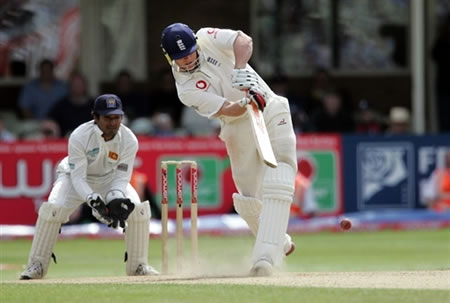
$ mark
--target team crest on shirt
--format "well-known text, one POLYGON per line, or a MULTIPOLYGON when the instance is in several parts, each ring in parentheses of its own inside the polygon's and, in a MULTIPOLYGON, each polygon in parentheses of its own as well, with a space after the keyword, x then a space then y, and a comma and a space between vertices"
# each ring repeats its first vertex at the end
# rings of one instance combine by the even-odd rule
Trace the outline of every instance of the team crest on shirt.
POLYGON ((203 90, 207 88, 208 87, 208 83, 204 80, 201 80, 197 81, 195 85, 196 87, 197 88, 203 90))
POLYGON ((207 31, 207 32, 209 35, 213 35, 214 39, 218 38, 217 37, 218 29, 216 28, 209 28, 207 31))
POLYGON ((113 160, 118 160, 119 155, 117 153, 110 151, 109 150, 108 157, 109 158, 113 160))

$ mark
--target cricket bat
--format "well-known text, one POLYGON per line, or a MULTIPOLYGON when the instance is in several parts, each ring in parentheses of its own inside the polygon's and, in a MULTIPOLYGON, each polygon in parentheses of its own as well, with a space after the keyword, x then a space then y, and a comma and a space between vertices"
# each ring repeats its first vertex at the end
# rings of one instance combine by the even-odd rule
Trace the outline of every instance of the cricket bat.
POLYGON ((270 140, 262 113, 254 102, 251 102, 245 106, 250 119, 252 127, 254 138, 258 152, 260 156, 263 160, 266 165, 273 168, 277 167, 277 161, 273 152, 270 140))

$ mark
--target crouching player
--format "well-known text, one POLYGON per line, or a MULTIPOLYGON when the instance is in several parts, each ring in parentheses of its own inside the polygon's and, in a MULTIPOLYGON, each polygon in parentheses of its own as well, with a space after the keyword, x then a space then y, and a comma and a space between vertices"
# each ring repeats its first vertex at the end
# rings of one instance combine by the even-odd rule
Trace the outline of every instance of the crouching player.
POLYGON ((68 156, 63 159, 57 168, 57 177, 50 194, 47 202, 40 207, 36 228, 28 261, 28 265, 19 278, 23 280, 43 278, 48 270, 50 260, 53 255, 53 248, 62 224, 68 221, 70 215, 85 201, 92 209, 93 215, 101 222, 113 228, 120 226, 125 229, 125 239, 127 251, 125 255, 127 275, 158 275, 158 272, 148 265, 149 221, 151 214, 148 201, 141 202, 135 190, 129 183, 138 147, 138 142, 135 136, 127 127, 122 124, 123 113, 121 100, 116 95, 101 95, 95 100, 92 113, 94 119, 81 125, 71 134, 68 144, 68 156))

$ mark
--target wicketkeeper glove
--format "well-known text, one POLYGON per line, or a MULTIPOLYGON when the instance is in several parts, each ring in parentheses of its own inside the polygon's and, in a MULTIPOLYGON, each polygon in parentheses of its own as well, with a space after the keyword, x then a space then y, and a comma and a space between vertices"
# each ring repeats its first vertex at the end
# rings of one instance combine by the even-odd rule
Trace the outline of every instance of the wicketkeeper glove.
POLYGON ((110 227, 115 228, 119 226, 126 229, 126 221, 131 212, 134 210, 135 206, 130 199, 126 198, 118 198, 112 200, 108 203, 109 215, 113 221, 109 225, 110 227))
POLYGON ((100 195, 96 193, 91 193, 93 194, 88 195, 86 199, 86 203, 92 208, 92 212, 93 216, 101 222, 107 225, 110 225, 113 221, 111 217, 109 215, 109 211, 105 203, 102 199, 100 195))
POLYGON ((259 110, 264 111, 266 104, 265 98, 259 93, 251 89, 250 89, 248 93, 248 97, 245 97, 238 101, 240 106, 243 107, 251 103, 249 102, 254 102, 257 106, 259 110))

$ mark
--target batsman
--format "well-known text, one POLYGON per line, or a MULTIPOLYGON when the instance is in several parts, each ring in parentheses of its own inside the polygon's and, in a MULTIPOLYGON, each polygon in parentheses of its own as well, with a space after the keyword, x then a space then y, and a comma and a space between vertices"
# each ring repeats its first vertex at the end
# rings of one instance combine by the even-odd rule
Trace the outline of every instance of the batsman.
POLYGON ((224 141, 231 164, 232 174, 238 193, 233 194, 234 209, 247 223, 256 239, 253 251, 253 264, 249 274, 256 276, 269 276, 282 263, 284 256, 289 254, 296 248, 287 232, 289 213, 294 191, 294 183, 297 170, 296 151, 296 139, 292 124, 288 100, 283 97, 276 95, 248 63, 252 55, 252 39, 241 31, 213 28, 203 28, 195 33, 186 25, 181 23, 173 23, 162 31, 161 47, 166 58, 171 66, 179 98, 183 104, 193 108, 202 116, 212 119, 219 119, 221 123, 220 139, 224 141), (246 106, 252 103, 257 106, 263 115, 270 141, 277 163, 276 167, 266 166, 258 151, 246 106))
POLYGON ((42 278, 47 274, 51 257, 56 261, 53 249, 62 224, 68 221, 69 217, 84 201, 92 208, 92 214, 101 222, 113 228, 122 227, 125 233, 126 250, 125 257, 127 275, 155 275, 159 274, 148 263, 149 222, 151 215, 149 201, 141 202, 136 190, 129 184, 138 147, 138 140, 131 130, 121 123, 124 115, 121 101, 116 95, 106 94, 98 96, 94 103, 92 112, 93 120, 82 124, 74 130, 69 139, 68 146, 68 156, 63 159, 57 167, 56 174, 56 179, 47 202, 43 203, 40 209, 27 267, 19 278, 25 280, 42 278))

